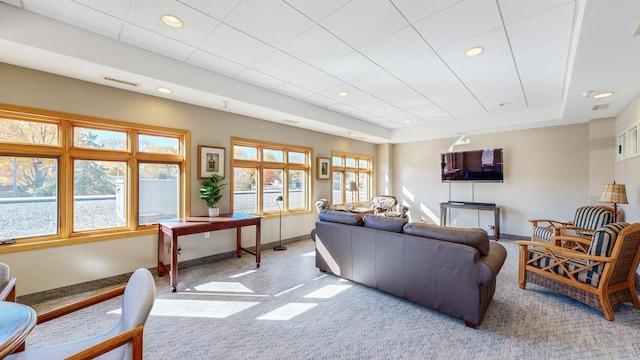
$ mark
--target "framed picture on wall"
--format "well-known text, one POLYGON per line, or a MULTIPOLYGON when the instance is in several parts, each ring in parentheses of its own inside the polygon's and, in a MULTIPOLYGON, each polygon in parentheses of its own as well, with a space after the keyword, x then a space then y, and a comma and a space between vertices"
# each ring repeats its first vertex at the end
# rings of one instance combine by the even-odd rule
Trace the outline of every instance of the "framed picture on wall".
POLYGON ((330 170, 331 165, 330 160, 329 158, 317 157, 317 165, 316 174, 317 179, 325 180, 330 178, 331 168, 330 170))
POLYGON ((202 179, 210 177, 214 174, 220 174, 224 179, 225 161, 225 148, 221 147, 198 145, 198 178, 202 179))

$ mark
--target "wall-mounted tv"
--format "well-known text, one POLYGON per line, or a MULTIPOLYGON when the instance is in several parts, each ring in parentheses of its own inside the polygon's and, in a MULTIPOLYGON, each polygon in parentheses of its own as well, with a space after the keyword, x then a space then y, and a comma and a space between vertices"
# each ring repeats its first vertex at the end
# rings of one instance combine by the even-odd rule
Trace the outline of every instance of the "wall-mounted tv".
POLYGON ((503 149, 486 149, 480 150, 441 153, 441 176, 442 182, 503 182, 504 178, 503 167, 503 149))

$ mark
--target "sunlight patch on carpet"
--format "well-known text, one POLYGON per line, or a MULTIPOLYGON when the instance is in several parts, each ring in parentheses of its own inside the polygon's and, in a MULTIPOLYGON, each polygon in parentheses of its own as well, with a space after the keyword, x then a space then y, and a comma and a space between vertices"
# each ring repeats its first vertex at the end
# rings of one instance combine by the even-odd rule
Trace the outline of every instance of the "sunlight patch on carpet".
POLYGON ((304 298, 330 298, 335 296, 353 286, 351 285, 328 285, 323 287, 304 296, 304 298))
POLYGON ((282 321, 289 320, 309 310, 318 305, 319 304, 313 303, 289 303, 263 315, 257 318, 259 320, 278 320, 282 321))
MULTIPOLYGON (((225 318, 241 312, 254 306, 260 304, 260 302, 223 301, 199 300, 158 299, 157 299, 156 299, 150 315, 155 316, 195 317, 208 318, 225 318)), ((122 309, 119 309, 109 313, 120 313, 122 309)))
MULTIPOLYGON (((214 292, 239 293, 253 293, 253 291, 245 286, 241 283, 237 282, 211 282, 200 285, 192 287, 197 291, 214 292)), ((189 292, 189 289, 185 290, 189 292)))

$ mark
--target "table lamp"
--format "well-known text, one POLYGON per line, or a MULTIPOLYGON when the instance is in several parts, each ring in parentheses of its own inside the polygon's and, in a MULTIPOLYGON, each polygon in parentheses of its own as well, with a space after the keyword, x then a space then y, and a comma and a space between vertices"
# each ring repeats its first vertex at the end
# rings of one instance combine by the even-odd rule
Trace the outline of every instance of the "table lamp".
POLYGON ((282 196, 278 196, 276 200, 276 203, 278 207, 280 212, 279 219, 279 245, 274 247, 273 249, 274 251, 278 251, 287 250, 287 248, 286 247, 282 245, 282 240, 281 229, 282 221, 281 223, 282 215, 282 208, 279 203, 283 201, 283 197, 282 196))
POLYGON ((614 203, 614 216, 613 221, 617 223, 617 204, 628 204, 626 193, 626 188, 624 184, 616 184, 614 180, 613 184, 605 184, 603 191, 599 199, 599 202, 614 203))
POLYGON ((352 192, 352 200, 351 205, 352 203, 352 208, 355 208, 355 192, 359 191, 358 190, 358 187, 356 183, 357 182, 351 182, 349 183, 349 187, 348 191, 352 192))

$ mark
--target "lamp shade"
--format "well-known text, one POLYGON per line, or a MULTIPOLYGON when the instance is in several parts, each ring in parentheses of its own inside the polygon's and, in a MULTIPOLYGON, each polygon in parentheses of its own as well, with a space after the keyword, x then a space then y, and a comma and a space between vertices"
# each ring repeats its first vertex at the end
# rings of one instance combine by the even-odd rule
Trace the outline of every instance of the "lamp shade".
POLYGON ((358 187, 356 183, 357 182, 351 182, 349 183, 349 187, 348 191, 355 192, 353 191, 358 191, 358 187))
POLYGON ((624 184, 616 184, 615 182, 612 184, 605 184, 603 191, 599 199, 600 202, 612 203, 617 204, 628 204, 626 192, 626 188, 624 184))

